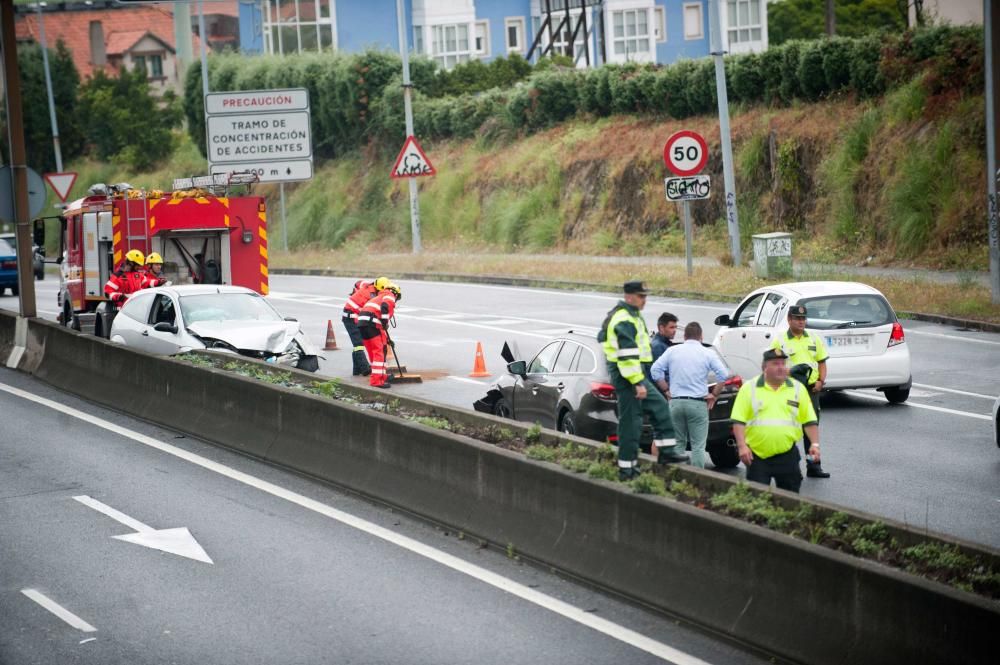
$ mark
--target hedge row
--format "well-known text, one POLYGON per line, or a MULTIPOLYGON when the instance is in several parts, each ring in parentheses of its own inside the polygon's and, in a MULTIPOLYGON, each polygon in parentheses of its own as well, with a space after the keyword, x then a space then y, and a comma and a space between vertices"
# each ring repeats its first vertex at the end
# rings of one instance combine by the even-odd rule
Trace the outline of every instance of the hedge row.
MULTIPOLYGON (((412 61, 411 74, 414 85, 415 132, 423 138, 463 138, 506 131, 537 131, 582 113, 598 117, 626 113, 647 114, 678 119, 716 111, 715 65, 712 59, 684 60, 669 66, 645 65, 605 66, 590 70, 546 66, 536 68, 529 78, 509 88, 439 97, 443 89, 460 90, 465 79, 475 86, 475 77, 440 73, 433 62, 418 57, 412 61)), ((981 28, 944 26, 899 34, 882 34, 853 39, 840 38, 788 43, 761 53, 727 57, 725 61, 728 95, 732 103, 786 104, 848 94, 863 98, 881 95, 887 88, 927 71, 935 95, 947 89, 978 92, 982 87, 983 41, 981 28)), ((220 56, 209 61, 211 90, 237 90, 302 87, 310 90, 315 154, 326 158, 376 141, 398 146, 404 131, 400 61, 395 54, 371 51, 359 54, 321 54, 251 58, 220 56)), ((185 109, 193 139, 204 146, 200 70, 191 67, 185 85, 185 109)), ((521 63, 502 63, 503 71, 516 71, 515 78, 527 72, 521 63)))

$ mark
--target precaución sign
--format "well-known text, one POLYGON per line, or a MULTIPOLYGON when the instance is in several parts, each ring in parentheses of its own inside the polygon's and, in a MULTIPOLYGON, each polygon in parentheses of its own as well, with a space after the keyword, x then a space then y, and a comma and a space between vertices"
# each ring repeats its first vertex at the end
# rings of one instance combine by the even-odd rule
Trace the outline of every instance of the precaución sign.
POLYGON ((391 178, 407 178, 436 175, 436 171, 414 137, 408 136, 391 172, 391 178))

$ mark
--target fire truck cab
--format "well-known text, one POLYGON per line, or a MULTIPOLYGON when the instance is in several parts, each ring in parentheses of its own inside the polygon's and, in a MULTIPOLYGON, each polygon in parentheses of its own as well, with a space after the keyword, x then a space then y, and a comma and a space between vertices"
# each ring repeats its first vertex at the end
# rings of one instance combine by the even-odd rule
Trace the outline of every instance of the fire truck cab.
POLYGON ((62 215, 61 252, 62 256, 61 283, 58 299, 61 324, 107 338, 115 311, 105 297, 104 286, 113 272, 120 267, 127 252, 136 248, 145 255, 155 251, 163 257, 162 277, 174 284, 227 284, 247 287, 265 296, 268 292, 268 260, 265 201, 262 197, 250 195, 250 185, 258 180, 254 174, 231 173, 204 177, 175 180, 173 191, 139 190, 125 184, 92 186, 87 196, 68 204, 62 215), (233 188, 245 186, 243 194, 233 196, 233 188))

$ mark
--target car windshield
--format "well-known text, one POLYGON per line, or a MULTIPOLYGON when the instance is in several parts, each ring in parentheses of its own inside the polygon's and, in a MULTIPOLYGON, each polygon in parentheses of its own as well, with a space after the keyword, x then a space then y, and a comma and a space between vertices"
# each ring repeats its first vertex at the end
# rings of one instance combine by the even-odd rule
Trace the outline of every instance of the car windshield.
POLYGON ((893 323, 896 319, 894 312, 888 303, 882 296, 874 294, 846 295, 827 296, 803 300, 798 303, 806 306, 808 314, 807 327, 820 330, 874 327, 893 323))
POLYGON ((0 238, 0 255, 7 256, 16 255, 16 253, 13 245, 5 240, 0 238))
POLYGON ((188 324, 204 321, 260 321, 277 322, 283 320, 273 307, 258 295, 247 293, 210 293, 206 294, 184 296, 180 297, 180 306, 184 322, 188 324))

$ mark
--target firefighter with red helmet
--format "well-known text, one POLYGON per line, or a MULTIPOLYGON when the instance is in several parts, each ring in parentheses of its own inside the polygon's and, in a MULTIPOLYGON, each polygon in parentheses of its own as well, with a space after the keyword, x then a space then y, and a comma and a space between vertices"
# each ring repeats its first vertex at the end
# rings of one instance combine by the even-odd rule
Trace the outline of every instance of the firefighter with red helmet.
POLYGON ((356 318, 367 302, 373 298, 391 282, 385 277, 378 277, 373 283, 362 280, 355 282, 353 289, 343 307, 342 321, 352 345, 353 376, 369 376, 371 372, 371 367, 366 356, 364 343, 356 318))
POLYGON ((134 249, 127 252, 124 261, 110 277, 104 287, 105 294, 114 306, 120 306, 124 304, 129 295, 144 288, 144 273, 141 269, 145 262, 145 257, 141 251, 134 249))
POLYGON ((163 260, 159 253, 153 252, 145 257, 145 270, 143 274, 143 284, 142 288, 153 288, 161 286, 169 285, 169 281, 162 276, 163 260))
POLYGON ((365 349, 368 353, 371 369, 369 382, 372 387, 389 388, 386 364, 386 353, 389 340, 387 332, 390 320, 393 318, 396 304, 401 298, 401 288, 390 282, 363 306, 357 315, 357 322, 365 349))

